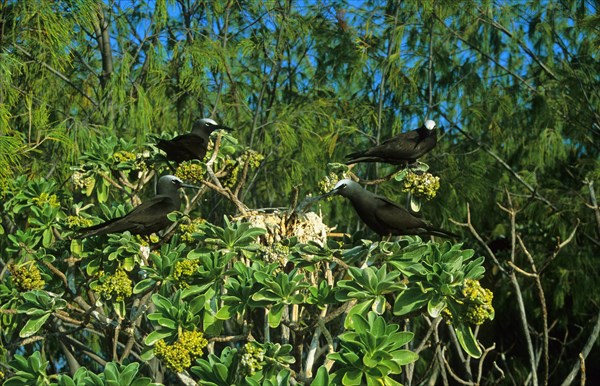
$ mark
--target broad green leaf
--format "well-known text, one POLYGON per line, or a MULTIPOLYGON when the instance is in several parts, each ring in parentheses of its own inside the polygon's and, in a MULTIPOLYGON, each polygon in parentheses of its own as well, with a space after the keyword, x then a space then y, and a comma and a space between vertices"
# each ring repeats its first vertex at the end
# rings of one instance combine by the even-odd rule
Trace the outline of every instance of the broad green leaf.
POLYGON ((358 370, 352 370, 345 372, 345 373, 342 379, 342 382, 344 386, 357 386, 361 385, 362 381, 363 375, 362 371, 358 370))
POLYGON ((133 288, 133 292, 134 294, 138 294, 146 292, 150 290, 155 286, 157 282, 154 279, 150 278, 146 278, 136 283, 135 287, 133 288))
POLYGON ((419 355, 410 350, 400 349, 402 350, 397 350, 392 353, 393 360, 398 364, 402 366, 412 363, 418 360, 419 356, 419 355))
POLYGON ((375 298, 372 305, 370 309, 374 312, 379 315, 381 315, 385 312, 386 308, 387 302, 384 296, 380 295, 375 298))
POLYGON ((286 305, 282 303, 278 303, 278 304, 273 305, 269 311, 268 318, 269 327, 274 328, 278 327, 281 322, 284 310, 286 309, 286 305))
POLYGON ((149 346, 151 346, 161 339, 163 339, 171 336, 175 334, 177 332, 174 330, 168 330, 163 329, 159 330, 156 330, 152 332, 145 338, 144 343, 149 346))
POLYGON ((373 300, 369 300, 362 302, 355 305, 349 310, 344 323, 344 327, 347 329, 353 329, 354 323, 353 315, 363 315, 367 313, 370 308, 372 304, 373 300))
POLYGON ((231 308, 231 307, 227 305, 222 306, 217 312, 215 316, 218 319, 222 320, 226 320, 231 319, 235 314, 234 310, 233 312, 231 308))
POLYGON ((140 364, 137 362, 133 362, 128 365, 123 369, 122 370, 119 379, 121 383, 121 385, 127 385, 133 382, 133 381, 135 377, 138 372, 140 364))
POLYGON ((435 318, 439 317, 442 311, 446 308, 447 304, 447 303, 444 297, 440 296, 433 296, 435 297, 431 298, 427 304, 427 308, 428 312, 431 317, 435 318))
POLYGON ((227 381, 229 372, 228 368, 224 365, 220 363, 216 363, 212 366, 211 370, 215 373, 214 374, 218 376, 220 380, 224 383, 227 381))
POLYGON ((324 365, 319 367, 310 385, 311 386, 328 386, 329 384, 329 375, 326 367, 324 365))
POLYGON ((118 372, 117 366, 114 362, 111 362, 107 363, 104 370, 104 374, 106 382, 111 383, 115 383, 119 381, 119 370, 118 372))
POLYGON ((21 330, 19 334, 20 338, 26 338, 31 336, 38 332, 39 330, 44 324, 51 314, 52 313, 48 313, 36 318, 32 318, 28 320, 25 325, 21 330))
POLYGON ((466 353, 472 357, 477 358, 481 357, 482 353, 480 348, 475 338, 471 328, 465 323, 458 322, 453 325, 455 331, 460 344, 463 349, 466 353))
POLYGON ((396 315, 404 315, 418 310, 425 306, 429 298, 428 294, 424 293, 418 288, 409 288, 400 293, 396 298, 393 309, 393 313, 396 315))

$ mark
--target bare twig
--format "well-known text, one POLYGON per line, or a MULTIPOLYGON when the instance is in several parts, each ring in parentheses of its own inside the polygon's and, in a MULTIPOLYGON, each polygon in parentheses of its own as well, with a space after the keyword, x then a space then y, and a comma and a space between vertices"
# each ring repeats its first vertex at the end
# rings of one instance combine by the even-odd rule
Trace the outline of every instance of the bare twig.
POLYGON ((350 171, 349 172, 350 177, 361 184, 366 185, 377 185, 386 182, 390 180, 403 171, 405 169, 400 169, 386 176, 372 180, 362 179, 350 171))
POLYGON ((561 250, 568 244, 572 241, 580 224, 580 221, 578 217, 576 220, 576 224, 573 229, 571 233, 567 239, 563 241, 558 243, 555 250, 551 256, 544 262, 540 270, 538 271, 540 272, 544 271, 549 264, 553 261, 561 250))
POLYGON ((485 348, 480 359, 479 358, 478 373, 476 385, 481 385, 481 381, 483 374, 483 367, 484 361, 486 357, 491 351, 495 350, 496 344, 495 346, 495 342, 491 347, 485 348))
POLYGON ((588 186, 589 194, 590 195, 591 207, 594 211, 596 221, 597 229, 597 237, 599 237, 600 239, 600 208, 599 208, 595 193, 594 185, 594 181, 593 180, 585 181, 585 182, 588 186))
POLYGON ((549 376, 549 339, 548 318, 548 314, 544 292, 539 274, 538 275, 533 257, 525 245, 521 237, 517 235, 518 242, 522 250, 525 254, 531 266, 537 289, 540 300, 540 304, 542 309, 543 333, 543 347, 542 345, 544 364, 544 377, 543 384, 548 386, 549 376))
POLYGON ((38 60, 30 53, 19 45, 14 43, 14 47, 21 52, 30 59, 34 60, 40 64, 75 90, 94 105, 96 107, 98 107, 98 102, 84 92, 80 87, 75 84, 63 74, 46 63, 38 60))
POLYGON ((451 127, 457 130, 467 138, 475 143, 482 149, 491 156, 504 168, 520 183, 528 190, 530 191, 533 197, 543 202, 555 211, 558 211, 558 207, 551 202, 546 198, 539 193, 536 188, 533 187, 526 181, 509 165, 501 158, 495 153, 485 145, 471 136, 471 135, 464 131, 458 125, 454 124, 444 112, 440 111, 440 113, 444 118, 450 122, 451 127))
POLYGON ((455 373, 450 365, 446 359, 445 355, 444 355, 446 348, 447 347, 442 347, 441 352, 441 357, 445 366, 446 370, 453 379, 460 384, 465 385, 471 386, 475 386, 476 385, 473 381, 464 380, 461 378, 455 373))
POLYGON ((480 16, 483 21, 489 24, 493 27, 501 31, 510 38, 515 40, 519 45, 534 61, 538 63, 543 70, 551 76, 554 80, 558 79, 552 70, 522 41, 514 36, 509 30, 494 20, 487 17, 483 11, 479 10, 480 16))
POLYGON ((318 318, 319 325, 314 329, 307 354, 304 369, 305 369, 304 374, 307 378, 313 378, 312 370, 316 356, 316 353, 319 346, 319 340, 323 330, 326 329, 323 319, 327 314, 327 307, 322 309, 318 318))
POLYGON ((436 14, 436 19, 456 38, 471 48, 476 51, 485 58, 490 61, 494 63, 494 65, 501 69, 512 76, 518 80, 534 93, 537 93, 537 89, 528 83, 525 79, 515 72, 506 67, 500 62, 488 54, 483 51, 478 47, 473 44, 468 40, 459 35, 455 30, 445 24, 443 20, 438 16, 436 14))
MULTIPOLYGON (((514 288, 521 322, 529 356, 531 376, 533 386, 538 386, 537 369, 535 355, 531 335, 529 331, 525 306, 519 282, 514 271, 509 274, 510 281, 514 288)), ((506 192, 508 207, 505 207, 499 204, 498 205, 502 210, 508 213, 510 219, 511 229, 511 255, 510 260, 514 265, 516 250, 516 239, 517 235, 516 230, 516 217, 518 210, 514 208, 510 194, 507 190, 506 192)))
POLYGON ((467 227, 473 236, 474 236, 484 249, 489 257, 492 259, 500 271, 505 274, 509 274, 508 273, 505 268, 501 265, 499 261, 493 252, 477 231, 473 226, 471 220, 470 206, 467 202, 467 223, 462 223, 458 222, 450 218, 449 220, 453 223, 459 226, 467 227))
POLYGON ((572 369, 568 376, 566 377, 561 386, 568 386, 572 384, 578 372, 585 371, 584 361, 595 344, 600 334, 600 310, 596 317, 596 321, 593 329, 589 337, 580 354, 579 360, 574 364, 572 369))

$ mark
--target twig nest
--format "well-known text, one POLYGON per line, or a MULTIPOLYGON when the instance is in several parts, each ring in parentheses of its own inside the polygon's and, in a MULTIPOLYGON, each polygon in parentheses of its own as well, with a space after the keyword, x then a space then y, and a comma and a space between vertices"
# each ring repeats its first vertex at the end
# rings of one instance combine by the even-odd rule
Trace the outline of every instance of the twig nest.
POLYGON ((291 214, 286 211, 263 212, 255 211, 235 219, 241 219, 248 222, 254 227, 259 227, 265 229, 267 233, 259 237, 258 242, 263 245, 268 246, 275 244, 292 237, 296 237, 299 243, 317 242, 320 245, 325 245, 327 234, 329 227, 323 221, 321 215, 314 212, 300 213, 291 214))

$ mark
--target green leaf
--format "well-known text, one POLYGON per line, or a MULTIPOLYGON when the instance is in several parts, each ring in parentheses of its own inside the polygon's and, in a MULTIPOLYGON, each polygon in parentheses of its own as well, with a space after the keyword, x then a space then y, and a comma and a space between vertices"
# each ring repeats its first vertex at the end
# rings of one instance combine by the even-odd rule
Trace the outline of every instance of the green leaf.
POLYGON ((381 315, 385 312, 386 308, 387 302, 384 296, 382 295, 378 295, 373 302, 371 309, 374 312, 379 315, 381 315))
POLYGON ((347 329, 353 329, 354 324, 353 315, 365 315, 371 307, 373 300, 369 298, 369 300, 359 303, 354 306, 349 310, 344 323, 344 327, 347 329))
POLYGON ((235 314, 235 313, 230 306, 226 305, 222 306, 217 312, 215 316, 218 319, 223 320, 227 320, 232 318, 235 314))
POLYGON ((357 386, 361 385, 363 373, 359 370, 350 370, 346 372, 345 373, 342 379, 342 384, 345 386, 357 386))
POLYGON ((429 298, 429 295, 421 291, 420 288, 409 288, 400 293, 396 298, 393 309, 393 313, 396 315, 405 315, 412 312, 416 311, 422 308, 427 302, 429 298))
POLYGON ((157 322, 160 326, 165 327, 172 330, 176 330, 177 328, 177 322, 169 318, 168 318, 163 317, 156 320, 157 322))
POLYGON ((119 378, 120 384, 121 385, 127 385, 131 384, 135 377, 138 372, 140 364, 137 362, 133 362, 128 365, 123 369, 122 370, 119 378))
POLYGON ((227 381, 229 372, 228 368, 224 365, 220 363, 216 363, 212 366, 211 370, 215 373, 214 374, 218 376, 220 381, 224 383, 227 381))
POLYGON ((25 325, 21 330, 19 334, 20 338, 26 338, 31 336, 38 332, 39 330, 44 324, 51 314, 52 313, 48 313, 36 318, 32 318, 27 321, 25 325))
POLYGON ((148 291, 156 285, 157 281, 151 278, 147 278, 138 282, 133 289, 133 293, 135 294, 144 293, 148 291))
POLYGON ((160 330, 156 330, 152 332, 145 338, 144 343, 149 346, 151 346, 161 339, 163 339, 171 336, 175 334, 177 332, 174 330, 169 330, 164 329, 160 330))
POLYGON ((320 366, 310 385, 311 386, 326 386, 330 384, 329 377, 329 375, 326 367, 323 365, 324 366, 320 366))
POLYGON ((393 359, 397 364, 403 366, 414 362, 418 360, 419 356, 419 355, 409 350, 408 350, 400 349, 402 350, 397 350, 392 353, 393 359))
POLYGON ((274 328, 278 327, 281 322, 281 321, 286 305, 282 303, 278 303, 271 307, 271 308, 268 315, 268 321, 270 328, 274 328))
POLYGON ((43 231, 42 244, 45 248, 47 248, 51 246, 53 237, 53 232, 51 228, 48 228, 43 231))
MULTIPOLYGON (((115 383, 119 381, 119 372, 114 362, 111 362, 107 363, 104 370, 104 374, 106 382, 111 383, 115 383)), ((126 385, 126 383, 123 384, 126 385)))
POLYGON ((447 304, 447 303, 444 297, 440 296, 434 296, 434 297, 430 299, 427 305, 428 312, 431 317, 435 318, 439 317, 442 311, 446 308, 447 304))
POLYGON ((198 313, 205 307, 206 301, 206 295, 202 294, 195 297, 189 304, 189 311, 194 315, 198 313))
POLYGON ((464 351, 469 355, 474 358, 480 358, 482 354, 481 350, 475 338, 471 328, 465 323, 458 322, 453 325, 455 331, 460 344, 464 351))

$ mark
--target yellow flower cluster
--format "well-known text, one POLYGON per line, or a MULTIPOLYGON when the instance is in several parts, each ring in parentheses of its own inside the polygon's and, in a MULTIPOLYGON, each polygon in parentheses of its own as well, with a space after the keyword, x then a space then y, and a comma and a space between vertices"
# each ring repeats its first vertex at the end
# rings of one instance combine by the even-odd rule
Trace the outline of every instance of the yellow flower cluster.
POLYGON ((93 224, 93 220, 79 216, 77 216, 69 215, 66 220, 67 225, 71 228, 87 227, 93 224))
POLYGON ((332 172, 331 171, 328 175, 323 178, 318 182, 318 186, 321 193, 326 193, 332 190, 336 184, 336 183, 342 179, 348 178, 348 177, 344 172, 341 177, 336 174, 332 172))
POLYGON ((135 153, 123 150, 113 153, 113 159, 118 163, 134 161, 133 165, 132 170, 146 170, 147 166, 143 159, 139 159, 135 153))
POLYGON ((243 153, 243 155, 239 158, 241 164, 246 164, 244 163, 248 162, 250 168, 256 168, 261 165, 260 164, 263 159, 264 161, 264 155, 253 150, 248 150, 243 153))
POLYGON ((58 198, 55 194, 50 194, 46 192, 42 192, 39 196, 32 199, 32 202, 37 205, 37 206, 42 207, 47 204, 51 206, 52 207, 59 207, 60 205, 58 198))
POLYGON ((23 292, 29 291, 37 289, 41 289, 45 286, 45 282, 42 278, 39 268, 34 264, 27 264, 19 265, 9 264, 8 269, 12 276, 12 281, 16 288, 23 292))
POLYGON ((419 174, 409 171, 406 175, 403 181, 404 183, 404 191, 412 193, 416 197, 422 197, 429 200, 436 196, 440 186, 440 178, 429 173, 419 174))
POLYGON ((182 180, 194 183, 197 183, 203 180, 204 173, 205 171, 203 165, 190 161, 186 161, 179 164, 177 169, 175 175, 182 180))
POLYGON ((94 186, 95 180, 93 176, 91 175, 87 175, 87 173, 77 171, 72 174, 72 179, 74 186, 86 190, 94 186))
POLYGON ((165 363, 166 366, 173 371, 178 373, 190 367, 193 361, 204 353, 202 350, 208 343, 201 332, 197 331, 182 331, 177 341, 173 344, 169 345, 162 339, 155 343, 154 354, 165 363))
POLYGON ((262 370, 265 351, 260 347, 252 342, 248 342, 244 345, 243 354, 241 358, 240 364, 244 370, 244 374, 251 375, 258 371, 262 370))
POLYGON ((462 291, 467 307, 464 317, 467 322, 477 325, 482 324, 487 319, 493 319, 494 313, 494 309, 492 305, 493 293, 488 289, 482 287, 479 281, 467 279, 464 284, 463 290, 462 291))
POLYGON ((136 155, 134 153, 127 151, 122 150, 122 151, 115 152, 113 155, 113 159, 118 163, 130 161, 134 161, 136 159, 136 155))
POLYGON ((189 288, 189 283, 194 275, 196 275, 199 264, 197 260, 182 260, 176 262, 173 273, 173 278, 177 283, 180 288, 189 288))
POLYGON ((200 232, 200 226, 206 221, 201 218, 195 218, 188 224, 180 224, 179 229, 182 233, 181 237, 182 241, 191 243, 195 241, 192 236, 193 233, 200 232))
POLYGON ((247 150, 235 160, 229 159, 225 160, 225 168, 230 168, 230 172, 225 179, 224 183, 223 183, 226 187, 233 188, 238 181, 239 174, 241 170, 242 170, 247 161, 249 168, 257 168, 260 164, 263 159, 264 159, 264 155, 253 150, 247 150))
POLYGON ((222 180, 223 185, 229 188, 233 188, 237 182, 240 169, 240 165, 235 160, 231 159, 226 159, 224 163, 224 169, 228 170, 229 172, 225 177, 223 181, 222 180))
POLYGON ((94 289, 101 297, 107 300, 122 301, 126 298, 131 296, 133 288, 131 280, 123 269, 119 267, 113 275, 102 273, 99 280, 100 284, 94 289))

